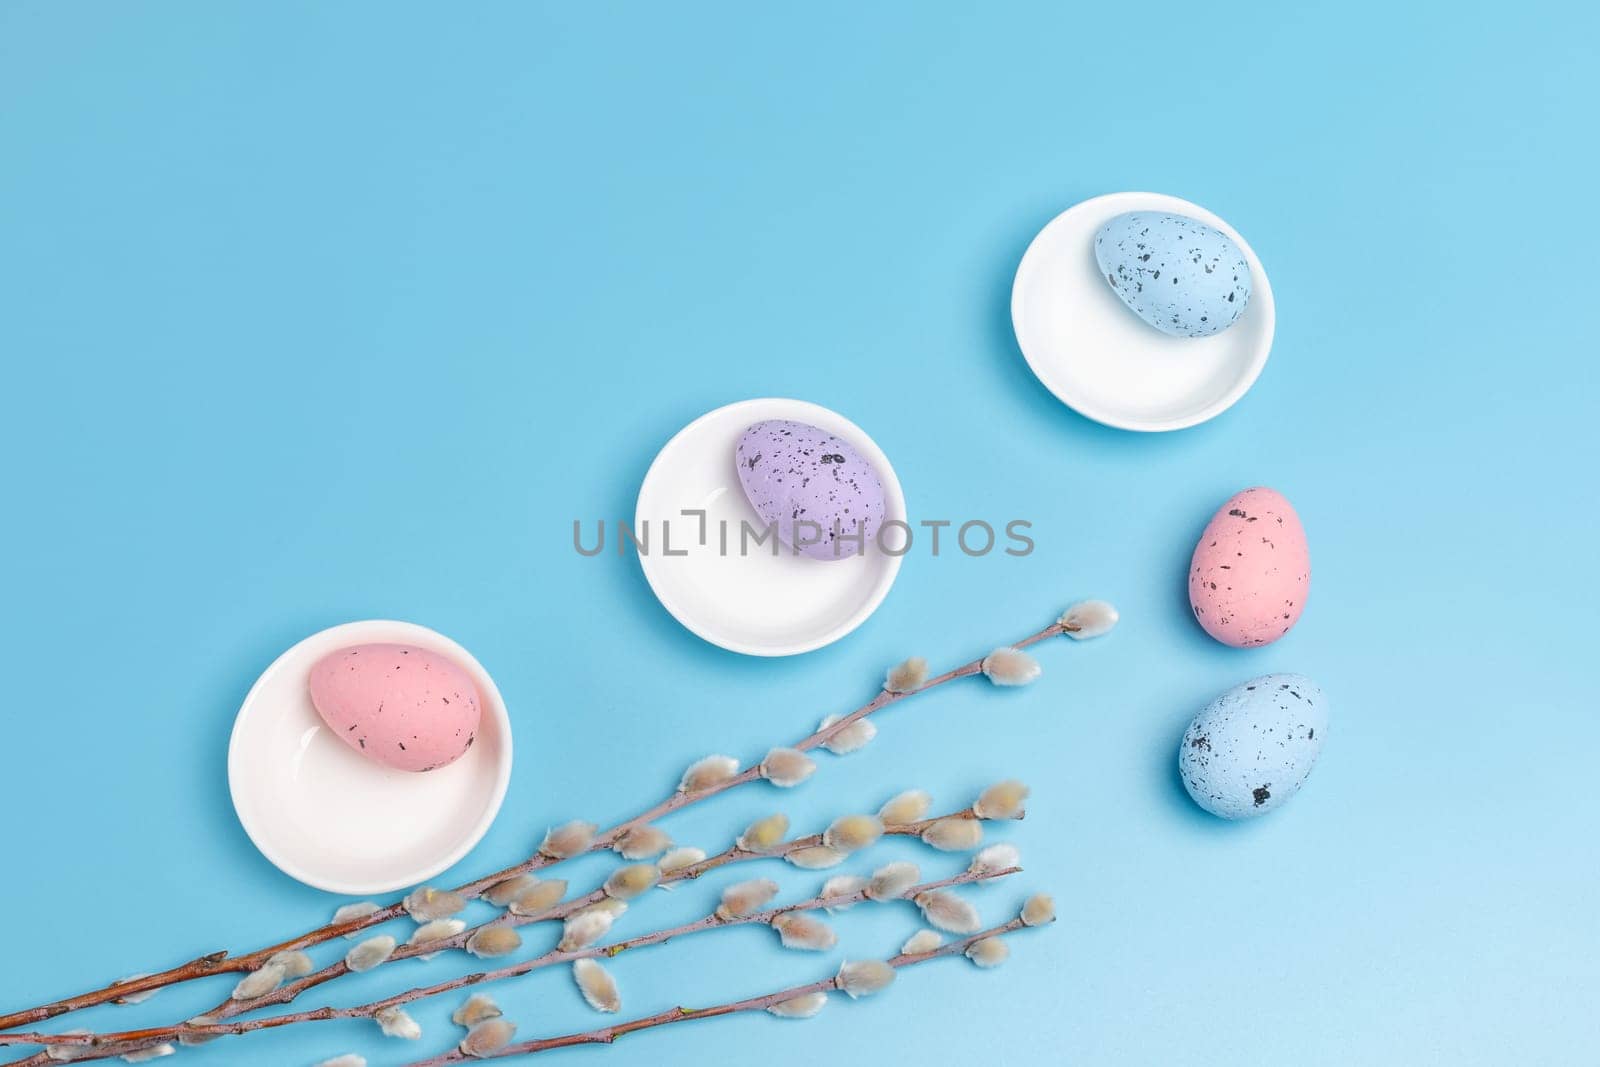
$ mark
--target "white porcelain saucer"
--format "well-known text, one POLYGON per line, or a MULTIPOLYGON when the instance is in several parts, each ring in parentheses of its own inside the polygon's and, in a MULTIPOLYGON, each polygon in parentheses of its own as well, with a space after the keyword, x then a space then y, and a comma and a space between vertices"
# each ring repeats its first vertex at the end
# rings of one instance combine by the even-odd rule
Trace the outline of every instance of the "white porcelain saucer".
POLYGON ((1049 222, 1030 244, 1017 271, 1012 294, 1012 319, 1018 343, 1036 377, 1064 403, 1091 419, 1119 428, 1141 431, 1177 430, 1207 421, 1229 408, 1252 386, 1268 359, 1275 327, 1275 307, 1268 277, 1250 245, 1224 221, 1202 207, 1174 197, 1155 193, 1125 192, 1096 197, 1076 205, 1049 222), (1242 249, 1251 269, 1252 294, 1246 310, 1230 328, 1208 338, 1178 338, 1165 335, 1142 321, 1117 297, 1098 270, 1093 249, 1093 236, 1110 218, 1141 209, 1174 213, 1197 219, 1227 234, 1242 249))
POLYGON ((785 656, 823 647, 853 631, 878 607, 896 578, 901 562, 895 527, 885 533, 886 553, 869 541, 863 556, 821 561, 751 545, 745 555, 740 552, 741 520, 761 531, 762 525, 744 495, 735 468, 735 443, 750 425, 768 419, 796 420, 827 430, 850 444, 878 471, 885 491, 885 519, 906 522, 906 506, 900 483, 885 454, 868 435, 848 419, 822 406, 791 399, 753 399, 716 409, 690 423, 663 447, 645 476, 638 498, 635 530, 650 529, 649 551, 638 553, 647 582, 668 611, 692 632, 721 647, 750 655, 785 656), (683 510, 705 510, 705 542, 700 541, 700 519, 682 514, 683 510), (663 522, 669 523, 670 544, 663 544, 663 522), (726 529, 728 549, 721 547, 726 529))
POLYGON ((486 670, 461 646, 424 626, 394 621, 364 621, 335 626, 306 638, 281 655, 256 681, 238 713, 228 750, 229 783, 234 806, 248 836, 271 863, 303 883, 341 894, 362 895, 384 893, 422 883, 460 860, 481 838, 502 806, 513 760, 510 724, 502 697, 486 670), (463 756, 447 766, 421 773, 394 770, 365 758, 331 734, 311 703, 307 684, 311 667, 325 655, 343 647, 371 643, 404 643, 438 652, 466 670, 479 690, 482 717, 476 741, 463 756))

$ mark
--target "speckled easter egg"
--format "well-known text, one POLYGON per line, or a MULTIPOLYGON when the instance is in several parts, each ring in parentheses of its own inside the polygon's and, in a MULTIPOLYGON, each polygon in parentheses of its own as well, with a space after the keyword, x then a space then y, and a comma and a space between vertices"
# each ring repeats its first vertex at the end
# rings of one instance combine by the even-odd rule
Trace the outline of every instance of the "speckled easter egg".
POLYGON ((833 434, 809 424, 786 420, 768 420, 750 426, 738 440, 735 456, 739 480, 747 498, 763 523, 775 528, 781 544, 816 560, 837 560, 862 553, 862 546, 873 542, 885 517, 885 495, 879 473, 849 444, 833 434))
POLYGON ((361 754, 384 765, 406 771, 428 771, 455 761, 473 744, 480 719, 480 701, 473 682, 463 669, 439 654, 418 647, 394 644, 370 644, 340 649, 319 660, 310 671, 309 689, 313 705, 332 733, 361 754))
POLYGON ((1304 609, 1310 586, 1310 563, 1306 536, 1296 512, 1282 495, 1268 487, 1246 488, 1223 504, 1207 525, 1193 553, 1189 575, 1190 603, 1195 616, 1206 632, 1222 643, 1236 647, 1255 647, 1276 641, 1293 627, 1304 609))
POLYGON ((1245 310, 1251 294, 1251 275, 1247 259, 1232 239, 1222 232, 1190 217, 1162 212, 1130 212, 1111 219, 1095 234, 1094 251, 1100 271, 1118 297, 1144 321, 1167 334, 1180 337, 1207 337, 1231 326, 1245 310))
POLYGON ((1300 789, 1320 754, 1327 732, 1328 704, 1320 686, 1299 674, 1268 674, 1227 690, 1198 713, 1184 734, 1179 755, 1179 771, 1189 795, 1204 809, 1227 820, 1259 816, 1279 806, 1300 789))

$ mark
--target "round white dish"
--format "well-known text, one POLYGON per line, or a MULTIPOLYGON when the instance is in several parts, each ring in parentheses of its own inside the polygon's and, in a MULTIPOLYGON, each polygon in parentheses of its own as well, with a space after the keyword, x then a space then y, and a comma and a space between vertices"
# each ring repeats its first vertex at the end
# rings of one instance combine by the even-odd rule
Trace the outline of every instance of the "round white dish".
POLYGON ((893 526, 883 535, 887 553, 869 540, 863 555, 838 560, 814 561, 781 547, 777 556, 751 542, 747 554, 740 553, 742 521, 758 532, 763 528, 740 485, 734 459, 737 440, 750 425, 768 419, 794 420, 817 426, 848 442, 878 471, 885 491, 885 520, 907 521, 902 487, 886 455, 862 429, 836 412, 798 399, 752 399, 718 408, 690 423, 663 447, 645 475, 638 498, 634 530, 650 532, 649 550, 638 553, 647 582, 664 607, 687 628, 704 639, 732 651, 759 656, 784 656, 810 651, 836 641, 858 627, 881 603, 899 572, 903 540, 893 526), (704 543, 699 516, 681 514, 686 510, 706 511, 704 543))
POLYGON ((318 888, 351 896, 384 893, 422 883, 460 860, 482 838, 501 806, 509 781, 512 759, 511 727, 503 699, 489 674, 463 647, 426 627, 406 622, 376 620, 347 623, 315 633, 283 653, 255 682, 239 711, 230 741, 228 763, 231 798, 245 831, 264 856, 291 877, 318 888), (332 735, 311 702, 307 684, 312 666, 325 655, 343 647, 373 643, 406 644, 435 651, 461 666, 477 685, 483 714, 475 743, 455 762, 422 774, 392 769, 365 758, 332 735))
POLYGON ((1063 402, 1085 416, 1110 426, 1139 431, 1171 431, 1199 424, 1227 410, 1252 386, 1268 359, 1275 328, 1275 307, 1269 279, 1250 245, 1222 219, 1193 203, 1158 193, 1121 192, 1080 202, 1052 220, 1033 240, 1019 265, 1012 291, 1012 320, 1018 343, 1035 376, 1063 402), (1161 211, 1193 217, 1227 234, 1242 249, 1251 269, 1252 294, 1245 311, 1231 327, 1209 338, 1169 337, 1140 320, 1117 296, 1098 271, 1093 248, 1094 235, 1108 220, 1130 211, 1161 211))

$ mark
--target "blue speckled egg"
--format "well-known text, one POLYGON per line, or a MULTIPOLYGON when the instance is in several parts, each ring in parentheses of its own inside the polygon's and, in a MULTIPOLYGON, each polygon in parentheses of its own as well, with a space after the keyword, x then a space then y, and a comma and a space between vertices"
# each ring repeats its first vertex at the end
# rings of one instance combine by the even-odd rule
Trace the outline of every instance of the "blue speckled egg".
POLYGON ((1296 674, 1269 674, 1229 689, 1204 708, 1186 729, 1179 755, 1179 771, 1190 796, 1204 809, 1226 819, 1255 817, 1275 809, 1298 791, 1315 764, 1326 735, 1328 708, 1323 690, 1310 679, 1296 674))
POLYGON ((780 543, 813 559, 833 561, 861 554, 881 530, 886 510, 885 492, 878 472, 854 447, 835 435, 809 424, 788 420, 767 420, 750 426, 737 442, 735 457, 738 477, 747 499, 763 522, 775 529, 780 543))
POLYGON ((1189 217, 1161 212, 1130 212, 1111 219, 1095 235, 1095 256, 1101 272, 1119 298, 1143 320, 1166 334, 1182 337, 1212 336, 1232 325, 1244 311, 1251 294, 1251 276, 1248 262, 1240 249, 1225 233, 1189 217))

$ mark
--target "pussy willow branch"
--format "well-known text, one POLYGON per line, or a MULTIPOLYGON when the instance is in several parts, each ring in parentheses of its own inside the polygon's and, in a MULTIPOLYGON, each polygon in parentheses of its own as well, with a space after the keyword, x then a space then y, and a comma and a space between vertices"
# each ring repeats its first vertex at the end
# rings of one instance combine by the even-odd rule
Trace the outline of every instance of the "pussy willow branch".
MULTIPOLYGON (((328 983, 350 971, 343 959, 288 983, 263 996, 241 1001, 230 998, 202 1015, 218 1020, 215 1024, 192 1025, 187 1023, 136 1030, 77 1035, 50 1035, 28 1032, 0 1034, 0 1044, 48 1044, 86 1046, 75 1062, 119 1056, 186 1036, 237 1034, 303 1021, 362 1017, 361 1007, 377 1011, 412 998, 406 994, 350 1009, 321 1009, 232 1024, 220 1021, 291 1001, 307 990, 328 983)), ((524 917, 507 912, 451 937, 415 945, 398 945, 386 964, 419 955, 462 948, 475 931, 496 926, 520 926, 563 919, 606 898, 601 888, 537 914, 524 917)), ((682 869, 662 875, 659 886, 696 879, 709 872, 732 863, 781 858, 796 851, 821 844, 822 833, 792 839, 766 851, 752 851, 735 846, 682 869)), ((546 954, 552 959, 539 958, 493 972, 479 972, 434 988, 423 997, 476 982, 518 974, 550 964, 605 952, 578 951, 546 954)), ((883 828, 885 836, 918 836, 940 819, 977 819, 971 805, 949 814, 883 828)), ((11 1063, 13 1067, 39 1067, 50 1062, 43 1052, 11 1063)), ((942 884, 957 884, 978 879, 963 875, 942 884)), ((637 946, 625 942, 611 954, 637 946)))
MULTIPOLYGON (((216 974, 245 972, 257 969, 278 952, 307 948, 372 927, 406 913, 402 903, 397 901, 367 916, 340 923, 330 923, 290 939, 234 957, 225 949, 201 956, 173 968, 27 1009, 0 1016, 0 1030, 8 1030, 128 996, 216 974)), ((597 835, 588 852, 607 851, 625 831, 760 778, 760 760, 732 778, 705 790, 689 793, 676 792, 647 810, 597 835)), ((813 750, 862 719, 909 696, 927 691, 953 680, 980 673, 984 657, 980 657, 928 680, 919 688, 898 694, 883 689, 873 699, 826 728, 821 728, 791 746, 802 751, 813 750)), ((540 870, 559 861, 537 852, 530 859, 459 886, 455 891, 470 900, 506 879, 540 870)), ((1019 649, 1068 632, 1059 620, 1012 644, 1019 649)))
MULTIPOLYGON (((519 927, 541 922, 562 920, 606 898, 603 889, 596 889, 587 894, 559 904, 543 913, 529 916, 519 916, 507 911, 475 927, 468 928, 453 936, 419 944, 398 946, 386 963, 436 952, 463 948, 470 937, 479 930, 497 926, 519 927)), ((291 1001, 304 991, 327 983, 348 972, 348 966, 342 960, 288 983, 264 996, 241 1001, 229 999, 206 1014, 226 1018, 291 1001)), ((660 884, 670 884, 699 877, 710 871, 731 863, 779 858, 822 842, 822 834, 815 834, 785 842, 769 851, 753 852, 735 846, 681 870, 662 876, 660 884)), ((919 836, 935 819, 884 828, 885 835, 919 836)), ((970 806, 945 817, 956 818, 977 818, 970 806)))
MULTIPOLYGON (((625 1035, 656 1027, 693 1020, 721 1017, 739 1013, 764 1010, 780 1002, 818 992, 831 992, 840 988, 838 977, 833 977, 755 997, 700 1009, 676 1007, 657 1014, 579 1033, 516 1043, 482 1057, 472 1057, 457 1049, 423 1060, 413 1062, 409 1067, 438 1067, 481 1059, 520 1056, 580 1045, 608 1044, 625 1035)), ((942 945, 928 953, 912 954, 902 953, 886 961, 888 965, 898 970, 935 959, 964 953, 972 944, 987 938, 1004 936, 1025 927, 1019 916, 1005 923, 942 945)))
MULTIPOLYGON (((864 889, 850 893, 822 896, 726 919, 715 912, 699 920, 612 943, 569 950, 552 949, 540 956, 494 970, 477 972, 359 1005, 342 1008, 327 1007, 229 1023, 176 1026, 93 1035, 4 1034, 5 1039, 18 1043, 45 1043, 78 1047, 99 1055, 74 1057, 75 1063, 114 1054, 107 1046, 131 1043, 143 1044, 243 1034, 306 1022, 351 1019, 372 1019, 381 1011, 466 988, 528 974, 533 971, 586 958, 616 957, 624 952, 665 943, 675 939, 717 929, 750 925, 766 925, 782 914, 849 906, 872 901, 864 889)), ((951 877, 919 884, 884 900, 912 900, 924 892, 1007 877, 1022 871, 1016 866, 987 871, 966 871, 951 877)))

